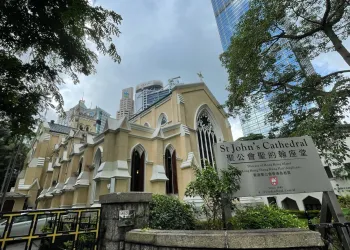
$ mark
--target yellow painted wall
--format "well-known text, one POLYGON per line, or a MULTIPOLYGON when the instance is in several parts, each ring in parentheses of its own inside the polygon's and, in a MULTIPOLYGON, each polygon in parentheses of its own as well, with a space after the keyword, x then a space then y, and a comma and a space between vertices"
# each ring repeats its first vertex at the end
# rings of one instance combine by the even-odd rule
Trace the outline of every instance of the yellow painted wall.
POLYGON ((86 205, 86 204, 88 201, 88 187, 78 187, 80 188, 76 188, 73 195, 73 206, 75 205, 77 206, 86 205))
POLYGON ((61 199, 61 195, 54 195, 51 201, 51 205, 50 208, 59 208, 60 206, 61 199))
POLYGON ((28 190, 27 196, 28 195, 29 197, 27 201, 28 205, 28 206, 34 208, 35 206, 36 200, 37 194, 38 196, 38 191, 37 187, 33 187, 32 189, 28 190))
POLYGON ((101 195, 108 194, 109 192, 107 185, 111 183, 110 182, 109 180, 99 180, 101 181, 97 181, 96 190, 96 194, 95 199, 98 200, 101 195))
MULTIPOLYGON (((42 188, 50 188, 54 179, 63 184, 68 177, 74 176, 78 169, 80 159, 83 158, 83 170, 90 172, 90 187, 78 188, 73 192, 66 192, 60 196, 56 196, 51 200, 45 197, 45 202, 39 202, 40 207, 58 207, 62 205, 69 206, 73 204, 83 204, 90 205, 90 198, 94 181, 93 176, 95 170, 90 168, 94 161, 94 157, 98 149, 102 147, 102 162, 113 162, 118 160, 127 161, 131 173, 131 157, 132 151, 136 145, 141 144, 146 152, 144 191, 165 194, 165 181, 151 182, 154 165, 164 165, 164 157, 166 145, 171 145, 176 150, 179 199, 183 198, 186 187, 190 181, 194 180, 194 174, 192 168, 181 169, 181 164, 186 161, 189 152, 193 152, 198 163, 200 163, 196 131, 195 119, 198 109, 204 104, 208 106, 222 134, 225 141, 232 141, 232 134, 224 112, 217 108, 218 103, 210 94, 206 86, 197 84, 186 87, 177 87, 166 101, 150 108, 144 115, 136 118, 135 123, 142 125, 147 122, 154 130, 157 126, 159 117, 163 112, 168 118, 168 125, 183 124, 189 128, 190 135, 180 136, 180 126, 163 132, 164 138, 152 138, 152 133, 134 129, 127 131, 127 124, 123 124, 122 128, 117 131, 109 131, 104 134, 104 140, 98 144, 86 146, 82 155, 73 155, 70 162, 61 163, 61 167, 55 168, 51 174, 46 171, 49 160, 45 163, 45 168, 27 168, 25 175, 25 184, 31 184, 35 178, 39 178, 42 188), (177 104, 177 94, 182 95, 185 104, 177 104)), ((52 135, 50 141, 37 144, 37 154, 44 154, 54 162, 56 157, 63 158, 63 152, 67 151, 67 158, 72 150, 74 143, 81 143, 81 138, 70 138, 65 145, 61 145, 57 153, 52 152, 54 145, 62 140, 63 136, 52 135)), ((97 181, 95 197, 109 193, 107 185, 111 183, 109 179, 97 181)), ((120 192, 130 191, 130 179, 117 179, 115 191, 120 192)), ((36 195, 31 191, 31 199, 35 200, 36 195)))
POLYGON ((60 203, 60 207, 71 207, 73 203, 73 192, 71 191, 67 192, 63 192, 61 195, 60 203))
POLYGON ((22 198, 14 198, 15 203, 14 204, 12 211, 19 211, 23 210, 23 208, 25 201, 26 198, 24 197, 20 197, 22 198))

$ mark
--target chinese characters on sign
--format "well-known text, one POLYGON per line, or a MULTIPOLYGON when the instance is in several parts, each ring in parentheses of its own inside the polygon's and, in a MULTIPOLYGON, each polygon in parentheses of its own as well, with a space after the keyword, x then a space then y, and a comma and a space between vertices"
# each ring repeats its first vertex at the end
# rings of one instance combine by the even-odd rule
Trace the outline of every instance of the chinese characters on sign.
POLYGON ((241 189, 235 194, 237 197, 252 196, 258 196, 280 194, 325 191, 332 191, 332 187, 323 167, 317 151, 310 137, 305 136, 303 137, 298 137, 278 139, 268 139, 252 141, 242 141, 230 143, 219 143, 214 146, 215 150, 216 166, 219 171, 227 168, 228 165, 233 165, 242 171, 241 182, 241 189))
POLYGON ((305 138, 303 142, 294 142, 294 140, 291 140, 291 143, 287 143, 287 146, 283 144, 279 141, 279 143, 274 144, 270 144, 266 142, 262 144, 264 149, 269 149, 277 151, 268 151, 267 152, 257 151, 258 152, 254 153, 249 150, 253 150, 255 145, 257 150, 261 149, 260 145, 256 145, 253 141, 253 145, 247 146, 244 145, 244 142, 241 142, 241 145, 233 146, 233 143, 231 148, 221 144, 220 151, 226 151, 230 152, 231 149, 232 154, 227 154, 226 156, 230 162, 237 161, 242 161, 247 160, 251 161, 254 160, 277 159, 284 159, 288 157, 308 157, 306 149, 298 149, 300 150, 290 149, 291 150, 280 149, 289 146, 291 147, 297 145, 303 146, 307 146, 305 138), (239 152, 244 151, 246 152, 239 153, 235 156, 234 152, 239 152))

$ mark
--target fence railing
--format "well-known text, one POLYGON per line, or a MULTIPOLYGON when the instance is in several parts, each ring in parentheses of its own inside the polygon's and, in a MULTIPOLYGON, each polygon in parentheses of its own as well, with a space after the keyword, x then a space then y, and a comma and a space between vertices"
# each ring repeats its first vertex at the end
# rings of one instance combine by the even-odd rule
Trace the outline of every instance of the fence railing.
POLYGON ((5 213, 0 213, 0 246, 1 250, 23 249, 24 250, 44 250, 48 249, 53 250, 61 250, 65 249, 74 250, 97 250, 98 242, 100 219, 100 208, 78 208, 76 209, 30 210, 26 211, 5 213))

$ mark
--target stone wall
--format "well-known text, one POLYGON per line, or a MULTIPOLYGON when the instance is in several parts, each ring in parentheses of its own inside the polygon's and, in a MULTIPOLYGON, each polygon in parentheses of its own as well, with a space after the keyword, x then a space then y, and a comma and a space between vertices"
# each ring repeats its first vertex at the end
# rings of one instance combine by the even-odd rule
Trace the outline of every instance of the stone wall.
POLYGON ((195 231, 157 230, 151 230, 147 229, 149 222, 149 204, 152 198, 152 193, 128 192, 130 193, 114 193, 105 195, 100 197, 101 205, 101 213, 100 250, 176 250, 199 249, 287 249, 291 250, 296 249, 302 250, 307 249, 315 250, 322 249, 324 245, 318 232, 300 229, 273 229, 265 230, 209 231, 205 231, 199 230, 195 231))
POLYGON ((130 193, 115 193, 104 195, 100 197, 101 207, 101 212, 100 249, 103 250, 124 250, 125 233, 136 228, 144 228, 148 226, 149 218, 149 202, 151 201, 152 193, 144 193, 132 192, 130 193), (134 212, 134 216, 130 216, 130 218, 121 218, 121 213, 125 213, 125 211, 134 212))
POLYGON ((253 230, 231 231, 181 231, 159 230, 133 230, 126 233, 125 244, 125 250, 176 250, 199 249, 290 249, 300 249, 319 250, 324 246, 319 233, 313 231, 298 229, 273 229, 269 230, 253 230))

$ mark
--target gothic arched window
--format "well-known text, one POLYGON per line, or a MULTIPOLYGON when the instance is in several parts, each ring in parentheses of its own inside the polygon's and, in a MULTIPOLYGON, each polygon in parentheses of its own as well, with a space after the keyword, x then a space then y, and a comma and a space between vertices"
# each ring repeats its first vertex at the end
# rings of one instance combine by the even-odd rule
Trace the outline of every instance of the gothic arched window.
POLYGON ((159 116, 158 121, 158 126, 163 126, 167 124, 168 122, 168 121, 167 117, 165 113, 163 113, 159 116))
POLYGON ((205 166, 205 160, 207 160, 211 166, 213 166, 215 161, 214 157, 214 153, 213 144, 217 142, 217 139, 214 131, 213 124, 213 123, 209 114, 207 110, 202 110, 204 111, 201 111, 197 118, 197 133, 198 143, 200 155, 201 165, 203 169, 205 166))

